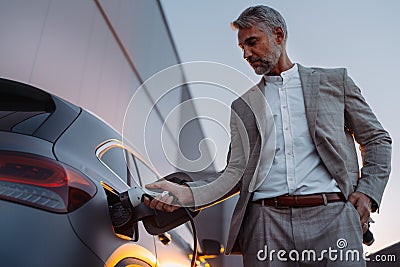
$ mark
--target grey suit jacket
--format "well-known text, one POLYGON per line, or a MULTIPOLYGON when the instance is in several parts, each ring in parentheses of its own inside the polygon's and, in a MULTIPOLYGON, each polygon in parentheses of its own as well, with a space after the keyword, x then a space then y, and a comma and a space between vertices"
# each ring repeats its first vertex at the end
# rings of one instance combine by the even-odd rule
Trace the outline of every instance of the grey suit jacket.
MULTIPOLYGON (((348 76, 346 69, 334 69, 308 68, 298 65, 304 95, 307 121, 311 135, 318 153, 329 172, 336 181, 339 187, 346 198, 354 191, 359 191, 369 196, 373 201, 373 211, 377 209, 380 204, 384 189, 387 183, 390 171, 391 155, 391 139, 389 135, 383 128, 362 96, 360 90, 348 76), (354 141, 360 144, 363 165, 360 173, 354 141)), ((274 156, 275 146, 275 131, 273 121, 266 111, 268 107, 260 89, 264 86, 263 78, 259 83, 233 102, 231 106, 231 148, 230 157, 226 168, 222 174, 204 180, 188 183, 192 190, 197 208, 203 208, 214 204, 235 193, 240 192, 240 196, 233 214, 225 253, 240 252, 237 240, 241 227, 245 227, 243 223, 247 207, 252 197, 252 193, 261 182, 256 180, 261 148, 270 150, 270 157, 262 164, 271 164, 274 156), (266 141, 268 145, 264 147, 266 141)))

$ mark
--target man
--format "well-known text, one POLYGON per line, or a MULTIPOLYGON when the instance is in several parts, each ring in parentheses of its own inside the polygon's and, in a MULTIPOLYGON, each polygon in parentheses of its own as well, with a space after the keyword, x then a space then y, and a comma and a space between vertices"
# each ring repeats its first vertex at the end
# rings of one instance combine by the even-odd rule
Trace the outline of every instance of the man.
MULTIPOLYGON (((390 173, 391 149, 391 140, 389 135, 382 127, 345 69, 308 68, 292 63, 286 52, 287 31, 284 19, 276 10, 266 6, 254 6, 246 9, 232 24, 238 31, 238 41, 244 57, 258 75, 263 75, 261 82, 232 103, 231 130, 231 150, 227 167, 219 177, 190 183, 179 188, 165 181, 152 184, 147 188, 160 188, 173 194, 181 203, 201 208, 238 192, 240 196, 233 215, 226 249, 226 253, 237 252, 242 253, 244 266, 300 266, 304 265, 355 266, 364 266, 366 262, 362 258, 362 233, 368 230, 368 221, 371 213, 377 211, 390 173), (360 144, 363 165, 360 174, 354 141, 360 144)), ((170 205, 174 197, 165 195, 144 202, 152 208, 173 212, 177 207, 170 205)))

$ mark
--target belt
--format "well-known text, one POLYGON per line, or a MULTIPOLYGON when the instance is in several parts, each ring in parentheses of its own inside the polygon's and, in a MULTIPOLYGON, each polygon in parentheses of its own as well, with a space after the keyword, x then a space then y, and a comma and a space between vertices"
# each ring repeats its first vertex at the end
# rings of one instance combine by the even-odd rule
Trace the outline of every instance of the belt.
POLYGON ((345 202, 346 200, 342 193, 318 193, 320 194, 300 195, 286 195, 270 198, 261 199, 253 202, 265 206, 273 206, 277 208, 306 207, 310 207, 322 205, 326 205, 332 202, 345 202))

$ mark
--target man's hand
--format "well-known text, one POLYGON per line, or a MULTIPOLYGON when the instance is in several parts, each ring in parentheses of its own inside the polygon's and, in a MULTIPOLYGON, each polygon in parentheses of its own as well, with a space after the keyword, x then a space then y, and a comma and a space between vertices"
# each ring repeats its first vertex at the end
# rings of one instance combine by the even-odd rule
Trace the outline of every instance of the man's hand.
POLYGON ((364 234, 368 229, 368 221, 370 217, 370 214, 372 202, 370 198, 366 195, 360 192, 353 192, 349 197, 349 201, 353 204, 359 214, 363 232, 364 234))
POLYGON ((144 186, 148 189, 159 189, 170 192, 165 195, 161 194, 157 195, 154 199, 151 200, 145 196, 144 203, 151 208, 163 211, 172 212, 180 208, 181 207, 173 204, 174 196, 176 197, 180 204, 185 205, 183 206, 193 205, 194 200, 193 195, 191 190, 188 186, 184 185, 180 185, 165 180, 161 181, 158 181, 154 183, 144 186))

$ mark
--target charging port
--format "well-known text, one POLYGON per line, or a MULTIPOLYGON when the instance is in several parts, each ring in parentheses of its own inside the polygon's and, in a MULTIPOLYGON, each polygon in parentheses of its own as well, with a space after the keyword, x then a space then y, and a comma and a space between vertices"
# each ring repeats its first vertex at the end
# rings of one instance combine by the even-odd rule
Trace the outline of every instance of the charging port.
POLYGON ((126 239, 132 240, 136 242, 139 238, 138 225, 132 222, 132 210, 123 206, 120 199, 118 192, 114 189, 108 185, 103 182, 101 182, 106 194, 110 216, 114 231, 117 236, 121 238, 126 239))

